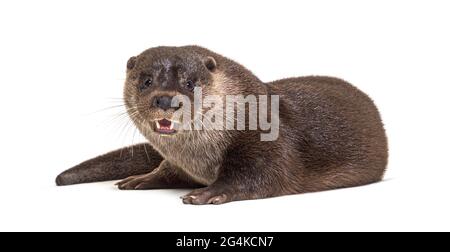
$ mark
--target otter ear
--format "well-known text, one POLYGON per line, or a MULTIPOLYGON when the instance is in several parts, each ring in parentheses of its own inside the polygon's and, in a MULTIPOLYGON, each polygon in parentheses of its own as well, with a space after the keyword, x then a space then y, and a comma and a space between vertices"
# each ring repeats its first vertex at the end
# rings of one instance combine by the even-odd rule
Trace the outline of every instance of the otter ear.
POLYGON ((205 61, 204 62, 204 63, 206 67, 209 71, 214 72, 216 70, 217 66, 217 64, 214 58, 212 57, 207 57, 205 61))
POLYGON ((137 57, 134 56, 130 58, 127 63, 127 69, 130 70, 134 68, 135 66, 137 57))

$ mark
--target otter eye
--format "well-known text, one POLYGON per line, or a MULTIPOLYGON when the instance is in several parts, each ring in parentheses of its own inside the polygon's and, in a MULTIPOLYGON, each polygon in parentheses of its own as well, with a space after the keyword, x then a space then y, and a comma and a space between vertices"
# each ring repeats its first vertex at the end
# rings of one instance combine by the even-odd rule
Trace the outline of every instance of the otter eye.
POLYGON ((189 80, 189 81, 186 82, 186 88, 191 91, 193 91, 195 87, 195 83, 194 82, 189 80))
POLYGON ((149 77, 145 79, 144 79, 143 83, 139 86, 139 90, 142 91, 143 91, 148 88, 152 85, 152 79, 153 78, 149 77))

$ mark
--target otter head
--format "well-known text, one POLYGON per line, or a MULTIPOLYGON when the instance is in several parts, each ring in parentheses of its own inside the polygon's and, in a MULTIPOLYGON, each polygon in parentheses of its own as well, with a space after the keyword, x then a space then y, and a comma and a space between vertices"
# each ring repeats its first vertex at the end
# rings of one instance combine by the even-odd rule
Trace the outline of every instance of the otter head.
POLYGON ((177 113, 186 108, 190 109, 194 108, 194 91, 201 87, 202 89, 212 85, 214 79, 213 75, 217 68, 216 60, 212 57, 207 55, 201 55, 187 48, 175 47, 159 47, 150 49, 135 57, 130 58, 127 64, 127 75, 124 92, 124 98, 128 113, 135 124, 145 135, 150 134, 156 134, 168 136, 173 136, 185 131, 180 125, 182 122, 176 117, 177 113), (184 97, 185 99, 181 99, 178 97, 184 97))

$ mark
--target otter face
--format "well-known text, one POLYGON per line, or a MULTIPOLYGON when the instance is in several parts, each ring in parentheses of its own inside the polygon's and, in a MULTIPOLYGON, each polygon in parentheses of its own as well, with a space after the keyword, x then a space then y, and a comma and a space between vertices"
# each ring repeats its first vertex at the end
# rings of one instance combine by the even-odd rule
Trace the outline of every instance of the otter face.
POLYGON ((156 48, 150 49, 138 56, 130 58, 127 64, 127 76, 124 91, 125 103, 129 114, 131 118, 141 131, 165 135, 174 135, 183 131, 182 127, 180 127, 181 122, 175 119, 176 112, 183 109, 183 102, 185 107, 194 108, 193 104, 194 100, 194 88, 199 87, 205 88, 213 83, 212 73, 216 70, 216 61, 211 57, 199 55, 181 48, 166 48, 156 48), (189 98, 180 101, 177 97, 181 96, 189 98), (186 106, 185 102, 189 102, 191 106, 186 106))

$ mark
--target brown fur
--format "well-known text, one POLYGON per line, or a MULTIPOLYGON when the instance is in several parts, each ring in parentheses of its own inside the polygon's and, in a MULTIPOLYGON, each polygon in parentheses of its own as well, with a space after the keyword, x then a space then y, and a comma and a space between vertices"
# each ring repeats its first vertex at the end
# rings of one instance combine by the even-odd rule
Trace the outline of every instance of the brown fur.
POLYGON ((151 145, 137 146, 134 156, 119 157, 120 150, 88 161, 58 176, 57 183, 61 185, 123 178, 129 175, 148 174, 131 177, 118 183, 120 189, 187 188, 202 187, 183 197, 183 202, 190 204, 218 204, 238 200, 254 199, 364 185, 382 180, 386 168, 388 155, 387 140, 380 116, 372 100, 352 85, 339 79, 327 77, 306 77, 286 79, 264 84, 246 68, 235 62, 201 47, 188 46, 184 47, 161 47, 149 49, 137 57, 132 57, 127 64, 128 73, 124 91, 126 104, 132 120, 151 145), (151 126, 151 120, 169 117, 174 111, 162 111, 148 106, 153 98, 165 92, 191 95, 182 88, 183 83, 194 76, 206 94, 228 95, 233 94, 255 94, 280 95, 280 131, 278 140, 270 142, 260 142, 260 131, 182 131, 173 136, 162 136, 154 132, 151 126), (155 75, 155 85, 146 92, 137 92, 143 77, 151 74, 155 75))
POLYGON ((57 177, 56 181, 57 185, 68 185, 101 181, 122 179, 133 174, 142 174, 150 172, 158 166, 163 160, 161 156, 148 144, 140 144, 134 146, 114 151, 82 163, 64 172, 57 177))

